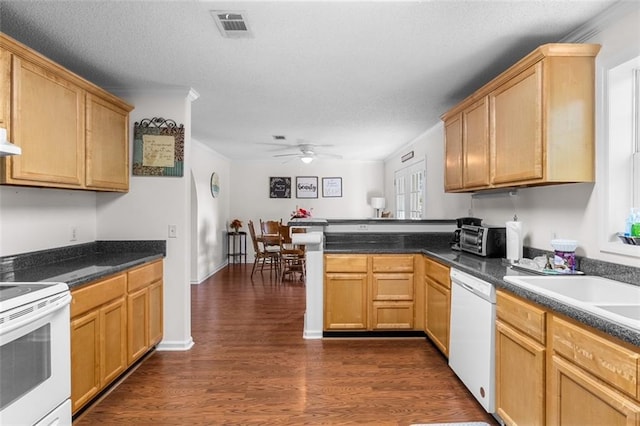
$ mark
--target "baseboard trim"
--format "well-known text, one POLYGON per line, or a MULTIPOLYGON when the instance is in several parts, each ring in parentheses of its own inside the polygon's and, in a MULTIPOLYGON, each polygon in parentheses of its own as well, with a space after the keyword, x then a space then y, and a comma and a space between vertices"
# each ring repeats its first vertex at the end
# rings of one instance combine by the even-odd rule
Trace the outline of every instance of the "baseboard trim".
POLYGON ((156 350, 161 351, 188 351, 193 347, 194 343, 192 336, 186 341, 164 341, 164 340, 157 345, 156 350))

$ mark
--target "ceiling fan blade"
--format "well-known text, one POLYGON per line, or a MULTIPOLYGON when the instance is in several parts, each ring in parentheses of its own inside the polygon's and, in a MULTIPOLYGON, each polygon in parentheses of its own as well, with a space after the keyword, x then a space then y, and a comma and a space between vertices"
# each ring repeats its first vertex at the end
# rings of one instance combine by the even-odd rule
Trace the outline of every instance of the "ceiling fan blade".
POLYGON ((287 154, 276 154, 272 156, 274 157, 285 157, 298 156, 302 155, 299 153, 291 153, 287 154))
POLYGON ((338 159, 342 159, 343 157, 342 155, 326 153, 316 153, 315 155, 320 158, 329 158, 338 159))

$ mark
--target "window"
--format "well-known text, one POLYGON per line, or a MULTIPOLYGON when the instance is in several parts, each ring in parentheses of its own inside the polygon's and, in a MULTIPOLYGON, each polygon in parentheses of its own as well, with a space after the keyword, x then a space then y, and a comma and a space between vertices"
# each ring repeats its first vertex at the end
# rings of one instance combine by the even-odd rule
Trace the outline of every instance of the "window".
POLYGON ((631 208, 640 208, 640 55, 625 62, 613 65, 604 71, 603 93, 605 105, 605 128, 603 136, 605 143, 603 155, 605 159, 603 180, 606 186, 603 207, 602 251, 640 257, 640 247, 623 244, 616 235, 624 230, 625 222, 631 208))
POLYGON ((422 219, 424 208, 424 195, 426 170, 425 169, 425 160, 421 161, 395 172, 394 182, 395 190, 395 206, 396 210, 395 215, 397 219, 422 219))

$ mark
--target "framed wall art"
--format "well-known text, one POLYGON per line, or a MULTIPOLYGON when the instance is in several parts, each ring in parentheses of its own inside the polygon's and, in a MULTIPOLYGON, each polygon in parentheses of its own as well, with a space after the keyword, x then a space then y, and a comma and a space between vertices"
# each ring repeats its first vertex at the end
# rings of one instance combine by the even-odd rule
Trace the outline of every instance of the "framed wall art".
POLYGON ((179 177, 183 176, 184 162, 184 125, 178 125, 172 120, 155 117, 150 119, 144 119, 134 124, 134 130, 132 174, 142 176, 158 176, 179 177))
POLYGON ((296 179, 296 198, 302 198, 306 199, 311 198, 318 198, 318 177, 304 176, 297 176, 296 179))
POLYGON ((326 198, 333 197, 342 197, 342 177, 322 177, 322 196, 326 198))
POLYGON ((291 198, 291 177, 269 177, 269 194, 270 198, 291 198))

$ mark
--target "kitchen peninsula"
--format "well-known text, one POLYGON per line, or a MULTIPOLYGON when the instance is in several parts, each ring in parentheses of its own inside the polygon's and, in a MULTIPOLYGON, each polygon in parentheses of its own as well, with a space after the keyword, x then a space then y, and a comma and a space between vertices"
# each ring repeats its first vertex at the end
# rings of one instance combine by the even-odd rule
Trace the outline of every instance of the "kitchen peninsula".
MULTIPOLYGON (((289 224, 293 226, 307 228, 307 234, 297 234, 314 243, 308 246, 307 303, 304 338, 323 338, 324 274, 325 255, 346 254, 378 255, 410 254, 431 259, 441 264, 461 270, 488 282, 497 288, 505 290, 626 342, 640 347, 640 332, 592 314, 577 307, 562 303, 538 293, 524 289, 503 280, 504 275, 532 275, 513 269, 500 258, 486 258, 451 250, 449 244, 455 224, 453 220, 415 220, 381 219, 347 220, 337 219, 294 219, 289 224)), ((640 269, 586 258, 578 258, 579 269, 589 275, 596 275, 636 285, 640 282, 640 269)), ((524 256, 531 258, 548 252, 525 246, 524 256)))

